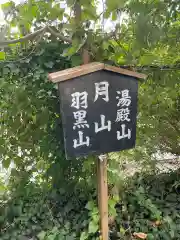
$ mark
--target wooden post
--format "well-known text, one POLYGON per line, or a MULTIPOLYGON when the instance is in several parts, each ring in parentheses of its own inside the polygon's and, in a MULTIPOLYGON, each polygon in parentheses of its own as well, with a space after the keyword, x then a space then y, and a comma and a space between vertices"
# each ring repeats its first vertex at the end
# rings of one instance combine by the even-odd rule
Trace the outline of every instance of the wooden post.
MULTIPOLYGON (((100 239, 104 240, 108 240, 109 229, 108 228, 108 193, 107 174, 107 159, 106 155, 102 155, 98 157, 97 169, 98 189, 98 201, 100 216, 101 238, 100 239)), ((81 7, 79 1, 76 1, 74 8, 75 17, 77 25, 79 26, 81 19, 81 7)), ((81 55, 82 56, 83 64, 86 64, 90 62, 90 56, 88 51, 85 47, 84 49, 83 47, 81 55)))
POLYGON ((101 235, 101 237, 100 239, 104 240, 108 240, 109 229, 108 226, 108 193, 107 174, 107 156, 105 155, 101 155, 98 159, 97 170, 98 188, 98 200, 100 216, 101 235))
MULTIPOLYGON (((74 6, 74 12, 76 25, 77 29, 80 28, 81 28, 81 12, 82 14, 81 6, 79 0, 76 0, 74 6)), ((81 54, 83 62, 83 64, 88 64, 90 61, 90 55, 88 51, 88 48, 87 50, 84 46, 82 50, 81 48, 81 54)), ((78 37, 80 36, 76 36, 78 37)), ((82 39, 79 39, 81 40, 82 40, 82 39)), ((80 37, 81 38, 83 37, 80 37)))

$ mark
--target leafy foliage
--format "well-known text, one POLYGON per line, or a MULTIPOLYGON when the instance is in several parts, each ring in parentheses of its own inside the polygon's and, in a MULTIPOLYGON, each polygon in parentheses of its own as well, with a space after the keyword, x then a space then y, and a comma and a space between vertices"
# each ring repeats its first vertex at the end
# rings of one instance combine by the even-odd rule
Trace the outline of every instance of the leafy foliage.
POLYGON ((155 176, 136 176, 134 180, 132 180, 130 189, 128 189, 129 191, 124 194, 125 197, 124 202, 126 202, 125 212, 128 217, 128 226, 131 230, 131 232, 142 232, 147 234, 147 239, 179 239, 180 234, 179 223, 178 205, 179 203, 179 189, 174 187, 175 182, 179 181, 179 176, 178 172, 171 173, 167 174, 162 174, 155 176))
POLYGON ((3 30, 0 57, 4 61, 0 62, 0 157, 4 168, 12 167, 8 186, 0 182, 0 187, 3 191, 0 209, 0 239, 15 240, 32 238, 41 240, 76 239, 99 239, 99 215, 97 207, 96 186, 96 166, 94 157, 69 161, 65 161, 58 93, 56 86, 48 81, 48 73, 64 69, 81 64, 79 53, 83 47, 89 50, 91 60, 102 61, 108 61, 117 65, 127 65, 131 69, 145 72, 148 76, 148 81, 139 84, 139 109, 138 114, 137 145, 135 149, 109 155, 109 215, 117 220, 111 225, 111 239, 131 239, 135 237, 147 235, 147 239, 179 239, 180 232, 179 227, 178 203, 179 183, 178 173, 161 176, 139 176, 128 183, 122 181, 121 166, 124 160, 130 161, 135 160, 145 165, 144 169, 148 170, 154 153, 160 152, 164 153, 168 152, 178 156, 180 152, 179 137, 179 111, 180 105, 179 70, 180 66, 178 52, 180 48, 179 33, 180 28, 179 1, 121 0, 105 0, 101 13, 97 1, 66 1, 68 8, 59 1, 41 1, 31 0, 15 5, 12 1, 2 5, 6 20, 6 25, 3 30), (24 40, 17 44, 7 44, 6 39, 15 39, 27 37, 28 43, 24 40), (107 34, 104 24, 109 19, 114 27, 107 34), (81 5, 81 16, 76 15, 74 9, 77 2, 81 5), (44 26, 52 28, 48 35, 44 30, 44 26), (119 191, 114 193, 114 185, 119 191), (30 35, 39 30, 38 34, 30 35), (18 30, 12 33, 14 27, 18 30))
MULTIPOLYGON (((48 72, 57 70, 71 66, 71 62, 63 57, 61 57, 63 50, 63 44, 55 43, 46 44, 42 42, 41 46, 34 55, 19 62, 15 62, 4 64, 2 62, 1 83, 1 126, 0 128, 2 137, 0 146, 1 150, 0 152, 3 166, 8 168, 12 160, 16 167, 11 170, 12 181, 17 180, 17 184, 23 179, 28 179, 32 177, 34 172, 42 173, 48 179, 53 178, 53 185, 56 186, 56 184, 71 182, 76 174, 79 176, 82 168, 82 161, 75 161, 68 162, 65 160, 63 147, 61 123, 59 113, 59 102, 58 93, 56 87, 48 81, 47 76, 48 72), (54 53, 52 58, 52 52, 54 53)), ((79 56, 74 56, 74 62, 79 56)))
MULTIPOLYGON (((1 239, 27 239, 29 238, 42 240, 49 239, 98 239, 98 219, 99 219, 97 207, 94 201, 96 199, 94 191, 87 193, 79 189, 74 193, 67 193, 62 189, 48 191, 32 183, 28 185, 22 195, 20 195, 8 201, 8 204, 0 210, 1 216, 0 220, 1 230, 1 239), (94 200, 87 202, 90 196, 94 196, 94 200)), ((116 220, 110 228, 111 239, 132 239, 133 233, 143 233, 147 235, 147 239, 171 239, 178 240, 180 235, 179 220, 179 187, 176 183, 180 180, 178 172, 162 174, 156 176, 148 175, 142 176, 137 175, 129 181, 128 186, 124 187, 121 200, 116 201, 115 207, 116 211, 116 220)))
MULTIPOLYGON (((10 200, 4 209, 1 209, 1 239, 26 239, 30 238, 42 240, 40 239, 74 239, 80 235, 81 231, 87 227, 89 222, 88 217, 88 212, 85 207, 86 203, 87 196, 82 192, 78 190, 74 193, 67 194, 63 189, 47 191, 32 183, 26 187, 26 192, 10 200)), ((94 233, 93 229, 89 229, 89 233, 94 233)))
MULTIPOLYGON (((90 224, 88 234, 94 234, 98 228, 98 215, 97 208, 94 204, 96 218, 93 212, 88 215, 88 211, 85 207, 89 200, 93 201, 94 189, 93 170, 95 167, 93 156, 87 160, 77 159, 70 161, 65 160, 62 136, 62 130, 61 121, 59 113, 59 101, 58 92, 55 86, 49 82, 47 76, 48 72, 55 71, 75 65, 79 62, 79 56, 77 55, 71 58, 71 61, 61 55, 66 46, 62 43, 54 42, 48 43, 42 42, 34 55, 28 58, 23 56, 27 50, 22 51, 22 61, 2 63, 1 82, 1 134, 1 157, 3 166, 7 168, 13 162, 8 188, 10 191, 10 195, 4 194, 5 198, 2 202, 1 229, 3 239, 21 239, 35 236, 39 239, 62 239, 68 237, 73 239, 76 235, 80 237, 81 230, 90 224), (82 191, 86 185, 86 192, 82 191), (45 220, 50 218, 50 222, 45 220), (64 215, 60 216, 63 211, 64 215)), ((87 230, 83 232, 86 234, 87 230)))

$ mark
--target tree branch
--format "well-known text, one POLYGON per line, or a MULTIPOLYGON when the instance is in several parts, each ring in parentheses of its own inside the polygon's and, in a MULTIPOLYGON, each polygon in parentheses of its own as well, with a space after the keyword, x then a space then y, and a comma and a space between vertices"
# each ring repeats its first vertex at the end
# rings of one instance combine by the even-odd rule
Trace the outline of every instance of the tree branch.
POLYGON ((60 33, 58 31, 54 31, 52 27, 48 26, 47 29, 51 34, 59 38, 63 41, 70 43, 72 43, 72 40, 69 38, 64 36, 60 33))
POLYGON ((60 33, 58 31, 54 31, 52 27, 48 26, 46 26, 32 33, 28 34, 25 36, 21 38, 17 39, 10 40, 4 41, 0 41, 0 47, 5 47, 11 44, 21 43, 27 41, 34 39, 34 38, 44 32, 49 32, 53 35, 57 37, 63 41, 70 43, 72 43, 72 40, 64 36, 60 33))
POLYGON ((25 36, 21 38, 17 39, 4 41, 0 41, 0 47, 5 47, 11 44, 21 43, 25 41, 31 40, 35 37, 40 34, 44 31, 47 30, 47 26, 45 27, 40 29, 32 33, 28 34, 25 36))

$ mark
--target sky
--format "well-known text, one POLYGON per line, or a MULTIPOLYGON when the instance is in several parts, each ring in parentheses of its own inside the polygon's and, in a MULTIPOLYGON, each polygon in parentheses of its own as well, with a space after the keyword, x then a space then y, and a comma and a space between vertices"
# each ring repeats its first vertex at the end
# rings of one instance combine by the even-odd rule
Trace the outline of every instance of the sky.
MULTIPOLYGON (((1 7, 0 9, 0 23, 3 23, 3 14, 1 10, 1 7)), ((22 2, 24 2, 24 0, 13 0, 13 3, 14 1, 17 5, 18 4, 22 2)), ((9 1, 7 0, 0 0, 0 4, 4 4, 5 3, 9 1)))

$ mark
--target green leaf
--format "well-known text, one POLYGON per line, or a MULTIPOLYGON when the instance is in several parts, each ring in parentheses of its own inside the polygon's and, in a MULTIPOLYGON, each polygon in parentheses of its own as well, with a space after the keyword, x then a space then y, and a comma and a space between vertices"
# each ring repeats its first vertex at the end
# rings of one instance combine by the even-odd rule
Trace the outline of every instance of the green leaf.
POLYGON ((104 18, 107 19, 110 17, 111 13, 111 11, 107 10, 106 10, 103 15, 104 18))
POLYGON ((110 0, 106 0, 107 7, 109 11, 117 10, 118 9, 124 7, 124 5, 126 2, 126 0, 112 0, 114 1, 110 0))
POLYGON ((55 240, 57 236, 56 234, 52 234, 48 236, 47 239, 48 240, 55 240))
POLYGON ((52 68, 54 64, 52 61, 48 61, 50 62, 45 62, 44 65, 48 68, 52 68))
POLYGON ((105 41, 104 40, 102 45, 104 49, 104 50, 108 50, 110 44, 108 43, 110 42, 105 41))
POLYGON ((71 58, 72 63, 72 67, 78 66, 82 64, 82 60, 79 56, 73 55, 71 58))
POLYGON ((79 46, 75 45, 74 45, 70 47, 66 49, 65 49, 62 55, 64 57, 68 57, 66 56, 70 57, 76 53, 80 45, 79 46))
POLYGON ((86 240, 88 237, 88 233, 86 232, 82 232, 80 238, 80 240, 86 240))
POLYGON ((22 206, 20 205, 15 206, 17 205, 13 206, 13 212, 14 216, 19 217, 22 213, 22 206))
POLYGON ((116 21, 117 19, 117 14, 114 10, 112 13, 112 21, 116 21))
POLYGON ((5 157, 7 158, 3 160, 2 163, 3 167, 7 169, 9 168, 11 161, 10 157, 5 157))
POLYGON ((59 233, 59 231, 57 227, 56 226, 54 227, 53 228, 51 231, 54 235, 55 234, 59 233))
POLYGON ((4 60, 5 58, 5 52, 0 51, 0 60, 4 60))
POLYGON ((88 233, 96 233, 98 229, 98 224, 93 221, 92 220, 89 224, 88 231, 88 233))
POLYGON ((95 206, 93 201, 89 201, 86 205, 85 208, 89 210, 89 211, 93 210, 93 209, 95 206))
POLYGON ((126 231, 123 227, 120 227, 120 233, 124 235, 126 231))
POLYGON ((14 7, 15 5, 16 4, 12 1, 9 1, 5 3, 0 5, 0 6, 2 9, 4 11, 8 9, 8 10, 14 7))
POLYGON ((44 240, 46 235, 46 232, 45 231, 41 231, 37 236, 38 239, 40 240, 44 240))

